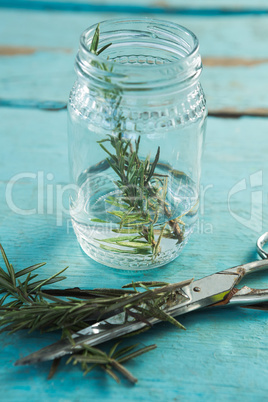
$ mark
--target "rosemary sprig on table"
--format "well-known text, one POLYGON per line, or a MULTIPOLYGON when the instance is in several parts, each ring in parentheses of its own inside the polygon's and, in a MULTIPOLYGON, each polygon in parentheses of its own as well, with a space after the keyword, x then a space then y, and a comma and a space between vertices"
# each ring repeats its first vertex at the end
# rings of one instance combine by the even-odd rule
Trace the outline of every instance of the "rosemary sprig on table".
MULTIPOLYGON (((119 313, 124 313, 123 320, 134 319, 148 323, 146 329, 150 329, 150 325, 147 320, 150 317, 158 318, 163 321, 167 321, 180 328, 185 329, 175 318, 166 313, 162 308, 166 305, 172 303, 177 299, 179 284, 170 284, 162 282, 138 282, 125 285, 124 289, 105 289, 81 290, 77 288, 64 290, 60 289, 44 289, 44 285, 49 285, 65 279, 61 274, 66 268, 47 279, 41 280, 35 280, 38 275, 32 272, 44 265, 44 263, 34 265, 17 272, 10 263, 1 245, 0 249, 6 266, 6 271, 0 267, 0 293, 2 297, 0 301, 0 332, 6 331, 13 333, 23 329, 29 329, 29 333, 37 329, 43 332, 61 330, 63 337, 68 337, 73 342, 72 333, 93 323, 113 316, 119 313), (137 291, 138 287, 142 288, 142 291, 137 291)), ((133 382, 137 381, 121 364, 153 349, 157 346, 152 345, 136 350, 137 345, 125 347, 116 352, 119 343, 115 343, 109 354, 97 348, 83 345, 80 351, 71 356, 67 363, 81 363, 81 367, 86 374, 97 366, 102 368, 118 382, 118 377, 112 370, 116 369, 133 382)), ((51 367, 50 378, 54 373, 58 364, 56 360, 51 367)), ((129 336, 135 336, 135 332, 129 336)))
POLYGON ((137 344, 133 345, 124 347, 117 351, 117 348, 120 342, 115 343, 109 352, 110 353, 105 353, 105 352, 95 347, 91 347, 87 345, 83 345, 83 351, 77 354, 72 354, 67 361, 67 365, 72 362, 74 366, 78 363, 81 363, 81 367, 85 375, 92 371, 96 366, 100 366, 108 374, 118 383, 120 383, 119 377, 115 374, 114 370, 118 371, 130 381, 130 382, 135 383, 138 381, 122 364, 138 356, 156 348, 156 345, 151 345, 137 350, 133 350, 139 345, 137 344))
MULTIPOLYGON (((179 244, 183 241, 184 225, 180 218, 171 219, 172 214, 166 200, 168 185, 168 175, 156 173, 156 170, 160 155, 160 147, 158 147, 152 163, 148 154, 144 160, 139 157, 140 137, 132 143, 131 139, 126 139, 121 128, 124 117, 119 108, 122 98, 120 88, 114 87, 110 90, 102 89, 103 97, 112 99, 115 103, 115 129, 113 134, 98 142, 100 146, 108 156, 106 160, 117 176, 114 182, 120 191, 119 197, 111 196, 106 199, 107 203, 117 208, 113 211, 107 211, 119 220, 119 228, 112 230, 117 233, 122 233, 126 236, 115 237, 99 240, 101 248, 118 253, 137 254, 151 254, 155 259, 161 250, 160 244, 163 237, 176 239, 179 244), (160 215, 166 217, 166 223, 158 223, 160 215), (110 151, 107 147, 104 143, 108 143, 110 151)), ((100 30, 98 25, 92 39, 90 50, 93 54, 98 55, 112 44, 110 43, 98 50, 100 30)), ((97 64, 100 69, 109 71, 105 63, 92 61, 93 65, 97 64)), ((105 81, 110 82, 110 78, 106 77, 105 81)), ((101 222, 98 218, 91 221, 101 222)))

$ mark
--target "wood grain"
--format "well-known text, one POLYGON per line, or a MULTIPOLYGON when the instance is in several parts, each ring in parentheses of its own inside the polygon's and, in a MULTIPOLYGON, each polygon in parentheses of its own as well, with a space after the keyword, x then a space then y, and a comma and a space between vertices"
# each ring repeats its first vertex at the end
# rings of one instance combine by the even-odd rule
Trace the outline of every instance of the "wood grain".
POLYGON ((248 109, 238 110, 234 108, 229 108, 225 108, 216 110, 210 109, 209 110, 208 114, 210 116, 222 118, 239 118, 244 116, 259 117, 268 117, 268 108, 252 108, 248 109))
POLYGON ((73 49, 56 48, 52 48, 40 47, 40 48, 21 46, 0 46, 0 57, 2 56, 6 56, 27 55, 31 55, 37 52, 58 52, 71 53, 73 49))
MULTIPOLYGON (((241 57, 240 58, 230 57, 204 57, 202 60, 204 66, 215 67, 221 66, 227 67, 231 67, 244 66, 249 67, 261 64, 268 64, 268 58, 260 59, 245 59, 241 57)), ((27 55, 31 55, 37 52, 54 52, 73 53, 73 49, 69 48, 37 47, 15 46, 0 46, 0 57, 3 56, 27 55)))
POLYGON ((204 67, 236 67, 241 66, 250 67, 262 64, 268 64, 268 58, 260 59, 253 59, 224 57, 205 57, 202 59, 204 67))

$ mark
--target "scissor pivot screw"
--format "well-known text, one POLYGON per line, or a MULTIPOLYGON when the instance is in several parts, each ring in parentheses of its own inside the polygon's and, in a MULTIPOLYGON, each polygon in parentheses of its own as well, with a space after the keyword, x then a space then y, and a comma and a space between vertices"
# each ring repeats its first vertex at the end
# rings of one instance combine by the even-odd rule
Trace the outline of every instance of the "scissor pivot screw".
POLYGON ((200 292, 201 290, 201 288, 199 287, 195 287, 192 289, 196 292, 200 292))

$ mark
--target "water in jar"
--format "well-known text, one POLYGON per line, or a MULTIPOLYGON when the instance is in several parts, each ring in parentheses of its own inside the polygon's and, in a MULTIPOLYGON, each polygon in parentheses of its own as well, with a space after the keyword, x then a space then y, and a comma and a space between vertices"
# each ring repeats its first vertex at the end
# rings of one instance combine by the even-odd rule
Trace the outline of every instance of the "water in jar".
POLYGON ((104 130, 103 124, 97 125, 86 118, 82 119, 75 109, 70 106, 70 114, 69 129, 71 133, 71 163, 72 174, 77 186, 76 194, 71 198, 70 211, 73 227, 80 244, 85 252, 97 261, 118 269, 147 269, 163 265, 175 258, 187 242, 196 222, 199 198, 198 185, 204 125, 203 119, 197 119, 192 123, 179 127, 169 128, 165 135, 165 129, 139 133, 128 129, 104 130))

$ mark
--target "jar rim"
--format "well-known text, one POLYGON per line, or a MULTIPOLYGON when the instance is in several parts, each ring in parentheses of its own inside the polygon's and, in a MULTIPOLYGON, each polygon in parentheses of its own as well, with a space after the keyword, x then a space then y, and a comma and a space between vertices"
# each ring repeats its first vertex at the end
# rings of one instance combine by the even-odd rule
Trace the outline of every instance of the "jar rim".
MULTIPOLYGON (((169 21, 146 17, 141 17, 137 18, 121 18, 104 20, 99 23, 100 28, 100 42, 105 38, 105 28, 116 30, 117 25, 119 33, 122 25, 133 24, 143 24, 147 29, 146 31, 141 29, 137 26, 138 30, 159 39, 159 34, 165 35, 170 34, 173 40, 171 45, 178 45, 180 39, 184 44, 184 54, 180 54, 180 57, 167 63, 147 65, 145 70, 151 74, 147 83, 151 88, 155 87, 159 87, 159 80, 163 79, 163 75, 168 69, 174 73, 170 74, 176 77, 176 81, 181 83, 187 81, 193 77, 198 78, 201 72, 202 68, 201 58, 199 54, 199 42, 195 34, 187 28, 181 25, 169 21)), ((95 68, 102 63, 106 63, 107 69, 101 71, 102 78, 111 78, 116 82, 121 84, 129 88, 133 85, 139 84, 144 87, 144 83, 140 78, 141 66, 136 64, 130 64, 117 63, 113 60, 107 60, 107 57, 102 54, 97 55, 91 52, 90 48, 94 33, 98 25, 97 23, 85 29, 80 38, 80 48, 76 60, 76 68, 79 75, 88 75, 92 78, 100 73, 100 68, 95 68), (96 67, 92 69, 92 64, 96 67)), ((168 80, 170 84, 175 85, 171 75, 168 80)), ((173 46, 174 55, 177 49, 173 46)))

